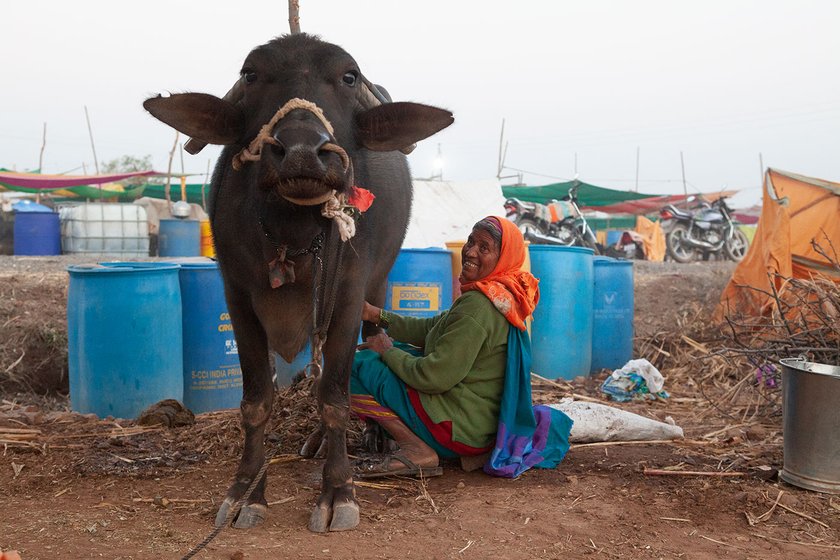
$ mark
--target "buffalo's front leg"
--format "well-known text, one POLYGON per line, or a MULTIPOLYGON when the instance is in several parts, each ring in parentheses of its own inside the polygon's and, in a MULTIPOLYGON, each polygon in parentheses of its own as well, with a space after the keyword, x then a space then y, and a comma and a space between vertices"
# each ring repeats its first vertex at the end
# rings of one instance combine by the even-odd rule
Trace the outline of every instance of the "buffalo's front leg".
MULTIPOLYGON (((332 340, 328 339, 325 351, 325 372, 319 381, 317 391, 319 407, 327 440, 326 459, 323 470, 322 490, 311 516, 309 526, 311 531, 317 532, 350 530, 359 524, 359 507, 355 497, 352 475, 352 469, 347 455, 346 440, 346 432, 349 410, 348 385, 354 350, 354 341, 358 335, 357 327, 352 333, 332 334, 332 340)), ((358 317, 355 321, 349 324, 358 324, 358 317)))
MULTIPOLYGON (((234 296, 229 304, 231 318, 237 342, 243 379, 243 398, 241 402, 241 422, 245 434, 243 454, 233 482, 215 518, 216 527, 224 524, 236 502, 242 497, 258 473, 265 459, 264 440, 265 427, 270 417, 274 393, 270 369, 266 335, 257 318, 251 310, 250 302, 237 301, 234 296)), ((267 515, 267 503, 264 496, 266 479, 263 475, 235 518, 234 528, 251 528, 263 522, 267 515)))

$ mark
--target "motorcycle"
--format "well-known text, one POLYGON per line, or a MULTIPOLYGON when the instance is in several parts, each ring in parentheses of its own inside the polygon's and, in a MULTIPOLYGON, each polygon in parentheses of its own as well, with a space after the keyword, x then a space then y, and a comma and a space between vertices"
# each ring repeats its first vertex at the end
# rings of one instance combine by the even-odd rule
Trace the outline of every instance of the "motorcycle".
POLYGON ((681 210, 672 204, 665 206, 660 212, 666 234, 666 244, 668 256, 676 262, 685 263, 697 260, 707 260, 713 256, 724 257, 736 262, 741 261, 745 255, 749 246, 748 238, 737 226, 732 217, 732 211, 725 202, 725 197, 721 197, 710 204, 705 203, 691 211, 681 210))
POLYGON ((504 206, 507 218, 517 224, 525 239, 534 243, 567 246, 580 246, 592 248, 596 254, 600 254, 600 248, 595 235, 589 226, 577 203, 577 193, 579 186, 575 185, 569 190, 569 194, 560 200, 553 200, 547 205, 522 201, 515 198, 506 199, 504 206))

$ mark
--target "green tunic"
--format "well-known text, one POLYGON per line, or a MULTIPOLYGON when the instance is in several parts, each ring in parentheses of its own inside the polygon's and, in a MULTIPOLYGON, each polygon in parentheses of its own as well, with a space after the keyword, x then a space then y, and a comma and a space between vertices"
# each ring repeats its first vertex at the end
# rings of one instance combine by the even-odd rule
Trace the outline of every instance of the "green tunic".
POLYGON ((418 392, 423 409, 435 424, 451 422, 451 435, 453 441, 475 448, 484 448, 492 444, 496 433, 506 367, 509 323, 485 295, 478 291, 468 291, 456 300, 450 310, 432 318, 424 319, 404 317, 385 311, 385 317, 389 324, 388 333, 393 339, 423 348, 424 356, 416 357, 396 348, 389 349, 382 356, 383 361, 401 380, 418 392))

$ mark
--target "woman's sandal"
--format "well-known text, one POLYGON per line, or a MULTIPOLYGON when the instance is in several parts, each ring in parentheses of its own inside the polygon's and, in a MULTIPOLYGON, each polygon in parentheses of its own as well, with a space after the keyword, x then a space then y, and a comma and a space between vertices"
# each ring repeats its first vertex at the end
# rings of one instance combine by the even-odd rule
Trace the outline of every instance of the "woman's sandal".
POLYGON ((421 467, 409 459, 402 453, 388 454, 379 464, 368 465, 357 473, 357 477, 361 479, 372 479, 394 476, 421 477, 426 478, 443 475, 443 470, 441 466, 431 467, 421 467), (389 469, 390 464, 394 459, 404 464, 405 468, 389 469))

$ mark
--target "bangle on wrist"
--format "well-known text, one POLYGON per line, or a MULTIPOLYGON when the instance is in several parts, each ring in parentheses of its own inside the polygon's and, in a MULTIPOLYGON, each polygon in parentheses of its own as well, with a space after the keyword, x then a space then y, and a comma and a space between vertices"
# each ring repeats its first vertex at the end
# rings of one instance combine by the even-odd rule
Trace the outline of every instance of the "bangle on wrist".
POLYGON ((385 310, 381 308, 380 309, 378 323, 377 321, 376 325, 386 329, 389 327, 389 322, 385 314, 386 314, 385 310))

